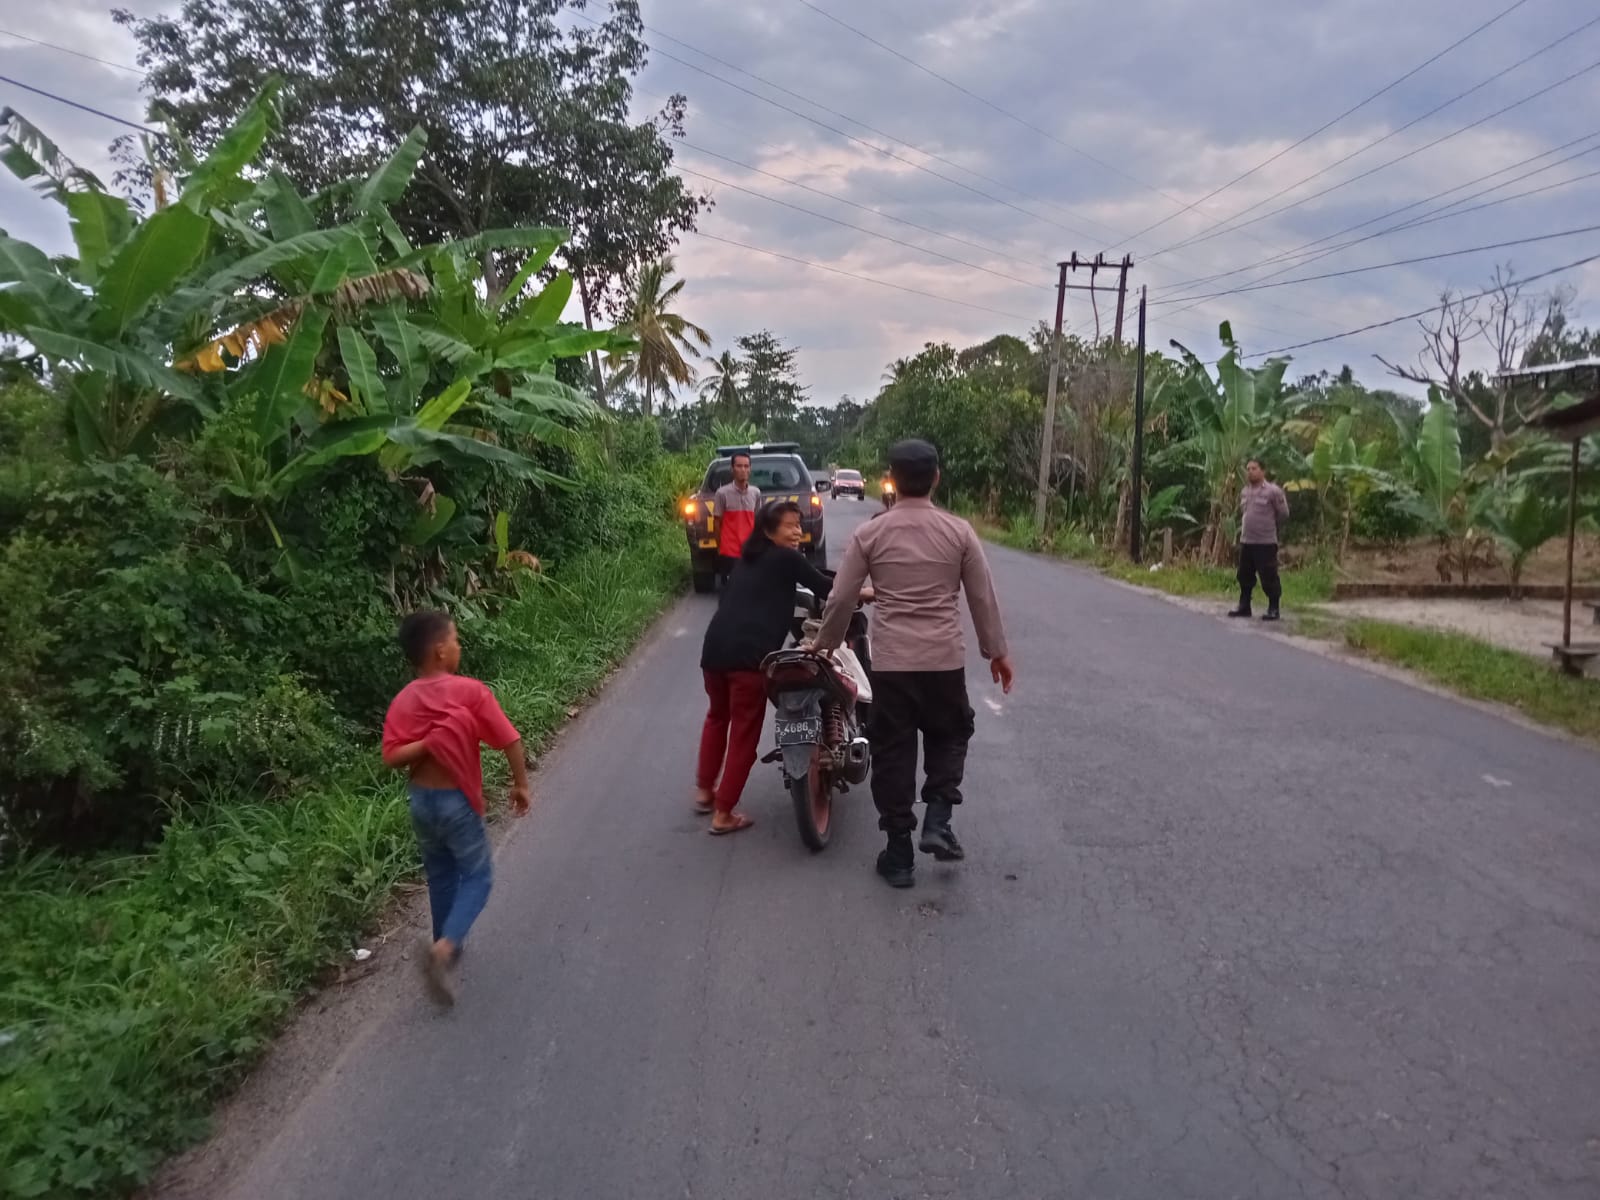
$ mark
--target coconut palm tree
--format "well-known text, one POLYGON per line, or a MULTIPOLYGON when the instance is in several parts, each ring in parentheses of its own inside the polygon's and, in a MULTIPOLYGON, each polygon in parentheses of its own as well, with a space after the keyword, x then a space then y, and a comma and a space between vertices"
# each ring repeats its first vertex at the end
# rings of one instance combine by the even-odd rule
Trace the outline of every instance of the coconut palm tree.
POLYGON ((618 329, 638 342, 637 349, 614 357, 613 381, 620 386, 635 382, 642 388, 645 413, 653 412, 656 394, 669 394, 675 386, 691 385, 696 375, 688 360, 701 357, 695 343, 708 349, 712 342, 706 331, 672 309, 684 286, 684 280, 670 282, 676 266, 673 256, 667 256, 641 266, 618 329))
POLYGON ((707 376, 701 386, 700 393, 703 399, 713 402, 724 419, 733 419, 738 415, 740 399, 740 379, 744 370, 743 365, 730 350, 725 350, 711 362, 712 373, 707 376))

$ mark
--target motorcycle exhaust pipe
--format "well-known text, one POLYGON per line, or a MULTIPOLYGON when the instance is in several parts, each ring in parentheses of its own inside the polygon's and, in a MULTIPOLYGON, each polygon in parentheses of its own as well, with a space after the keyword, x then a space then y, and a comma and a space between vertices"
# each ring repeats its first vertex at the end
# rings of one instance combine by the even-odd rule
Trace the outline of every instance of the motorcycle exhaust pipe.
POLYGON ((857 736, 846 746, 843 773, 848 782, 858 784, 864 782, 870 770, 870 742, 864 737, 857 736))

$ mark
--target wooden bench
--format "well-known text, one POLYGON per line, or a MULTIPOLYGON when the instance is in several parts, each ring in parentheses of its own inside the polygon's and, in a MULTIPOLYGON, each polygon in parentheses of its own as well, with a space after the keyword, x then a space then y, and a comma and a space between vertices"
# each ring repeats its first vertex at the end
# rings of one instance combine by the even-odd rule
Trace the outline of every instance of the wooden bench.
POLYGON ((1553 657, 1565 674, 1576 676, 1584 676, 1586 665, 1591 659, 1600 658, 1600 642, 1574 642, 1569 645, 1558 643, 1546 643, 1552 651, 1553 657))

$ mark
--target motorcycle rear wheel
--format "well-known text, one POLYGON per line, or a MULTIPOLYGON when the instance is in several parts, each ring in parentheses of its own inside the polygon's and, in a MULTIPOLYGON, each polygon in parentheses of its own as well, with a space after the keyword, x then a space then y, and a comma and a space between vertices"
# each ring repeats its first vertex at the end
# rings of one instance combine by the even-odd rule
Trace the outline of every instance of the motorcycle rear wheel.
POLYGON ((813 853, 827 848, 831 835, 831 815, 832 795, 831 772, 821 765, 825 750, 819 746, 814 753, 810 767, 804 776, 790 779, 790 788, 798 829, 802 841, 813 853))

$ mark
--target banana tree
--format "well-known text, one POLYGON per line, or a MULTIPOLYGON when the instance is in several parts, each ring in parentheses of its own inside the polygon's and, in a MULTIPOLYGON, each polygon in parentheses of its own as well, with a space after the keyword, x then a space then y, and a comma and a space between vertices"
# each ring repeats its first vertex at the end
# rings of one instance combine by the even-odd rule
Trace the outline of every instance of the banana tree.
POLYGON ((1437 389, 1430 389, 1429 406, 1418 429, 1415 443, 1404 454, 1404 466, 1409 477, 1394 487, 1401 507, 1416 517, 1437 540, 1441 550, 1435 567, 1442 581, 1450 582, 1458 571, 1464 584, 1468 582, 1474 568, 1493 566, 1493 543, 1479 528, 1497 497, 1498 463, 1488 460, 1466 467, 1463 462, 1458 413, 1437 389))
POLYGON ((496 230, 457 242, 413 248, 399 232, 386 207, 405 193, 426 146, 415 129, 371 176, 307 198, 276 172, 246 177, 247 170, 277 120, 275 85, 262 93, 204 160, 189 163, 144 220, 13 111, 0 114, 0 162, 68 209, 78 255, 54 260, 27 243, 0 234, 0 331, 27 345, 64 387, 80 454, 86 458, 153 454, 158 437, 199 440, 229 493, 258 505, 277 539, 269 508, 343 457, 374 456, 393 474, 432 464, 485 464, 540 485, 562 482, 523 452, 536 443, 560 441, 569 426, 594 417, 591 402, 554 379, 556 359, 626 345, 625 339, 560 323, 572 280, 560 274, 540 289, 529 286, 565 236, 552 228, 496 230), (526 258, 514 283, 490 301, 478 286, 483 252, 508 249, 526 258))
POLYGON ((1276 440, 1289 413, 1291 394, 1284 389, 1283 380, 1289 359, 1275 358, 1254 369, 1242 366, 1240 348, 1227 321, 1218 328, 1225 351, 1217 361, 1215 378, 1192 350, 1174 341, 1186 367, 1163 383, 1157 397, 1158 405, 1183 404, 1197 430, 1192 439, 1201 454, 1210 502, 1199 549, 1203 560, 1225 562, 1231 551, 1243 469, 1249 456, 1262 453, 1263 443, 1276 440))
POLYGON ((1522 575, 1529 558, 1546 543, 1563 533, 1566 527, 1565 506, 1530 480, 1520 480, 1512 486, 1503 504, 1489 506, 1484 517, 1509 557, 1508 568, 1512 598, 1521 599, 1522 575))

